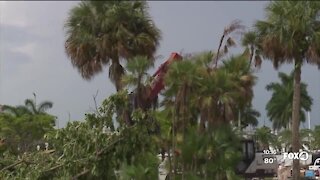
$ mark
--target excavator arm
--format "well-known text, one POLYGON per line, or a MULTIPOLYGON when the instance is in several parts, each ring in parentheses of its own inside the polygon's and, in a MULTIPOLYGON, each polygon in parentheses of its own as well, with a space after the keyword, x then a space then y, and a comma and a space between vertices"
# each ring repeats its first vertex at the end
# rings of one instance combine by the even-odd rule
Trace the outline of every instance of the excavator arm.
POLYGON ((182 60, 182 56, 175 52, 173 52, 167 61, 164 62, 153 75, 153 79, 154 78, 151 84, 151 86, 149 98, 151 101, 155 99, 162 89, 164 89, 164 77, 167 71, 169 66, 174 62, 177 61, 182 60))
POLYGON ((162 64, 161 65, 153 75, 153 79, 150 86, 149 86, 145 89, 142 90, 145 92, 142 92, 143 96, 138 100, 137 92, 134 91, 129 94, 130 107, 129 108, 124 114, 125 115, 124 119, 126 120, 127 124, 132 124, 132 121, 130 115, 133 110, 137 108, 146 109, 148 109, 155 106, 158 95, 159 94, 161 90, 163 90, 165 86, 164 81, 164 77, 167 72, 169 67, 173 62, 177 61, 182 60, 182 56, 175 52, 173 52, 169 58, 162 64))

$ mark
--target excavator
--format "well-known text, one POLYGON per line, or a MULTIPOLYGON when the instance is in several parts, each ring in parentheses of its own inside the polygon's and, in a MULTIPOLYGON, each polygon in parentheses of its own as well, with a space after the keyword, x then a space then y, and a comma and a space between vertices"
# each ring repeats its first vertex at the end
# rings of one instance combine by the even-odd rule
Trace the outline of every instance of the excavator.
MULTIPOLYGON (((270 163, 264 163, 264 158, 275 158, 271 155, 267 155, 260 152, 256 152, 255 142, 253 139, 249 139, 243 138, 242 142, 242 161, 235 165, 235 169, 236 173, 244 177, 249 179, 257 177, 273 177, 276 175, 276 171, 278 167, 277 161, 270 163)), ((156 101, 161 90, 165 89, 164 77, 168 70, 170 65, 175 62, 182 60, 182 56, 174 51, 167 60, 163 63, 160 66, 157 70, 152 76, 153 80, 151 84, 144 93, 144 98, 143 96, 144 101, 143 103, 145 107, 143 108, 150 108, 155 100, 156 101)), ((141 108, 138 103, 134 91, 129 96, 134 110, 136 106, 141 108)), ((162 155, 162 159, 166 158, 162 155)), ((164 154, 164 152, 160 153, 164 154)))

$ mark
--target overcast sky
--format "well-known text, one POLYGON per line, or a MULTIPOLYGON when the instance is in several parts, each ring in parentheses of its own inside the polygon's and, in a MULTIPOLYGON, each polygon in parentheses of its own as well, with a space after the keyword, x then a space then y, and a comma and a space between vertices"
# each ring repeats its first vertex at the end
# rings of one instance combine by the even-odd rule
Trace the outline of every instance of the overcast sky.
MULTIPOLYGON (((37 93, 37 102, 48 100, 52 101, 54 105, 50 112, 58 117, 59 127, 63 127, 69 119, 69 113, 71 120, 82 120, 85 113, 93 110, 94 104, 92 96, 98 91, 98 104, 105 98, 116 91, 108 78, 108 68, 103 72, 90 81, 83 80, 77 70, 73 68, 64 51, 65 32, 63 26, 70 9, 79 2, 54 2, 50 1, 36 2, 4 2, 0 1, 0 104, 18 105, 23 103, 26 98, 33 98, 32 92, 37 93)), ((161 63, 174 51, 188 53, 217 49, 220 37, 226 25, 238 18, 249 28, 256 20, 264 18, 264 7, 269 2, 221 2, 190 2, 149 1, 150 13, 155 23, 162 32, 163 39, 160 44, 157 54, 165 57, 157 61, 157 65, 161 63)), ((278 81, 277 72, 268 61, 264 61, 261 70, 257 72, 258 82, 254 89, 255 97, 253 101, 254 107, 261 112, 260 125, 270 124, 265 112, 265 106, 272 93, 265 91, 265 85, 273 81, 278 81)), ((311 125, 319 125, 320 95, 319 70, 315 67, 304 65, 302 72, 302 80, 308 84, 308 90, 314 101, 311 116, 311 125)), ((284 65, 278 71, 289 72, 293 65, 284 65)), ((240 47, 233 52, 240 52, 240 47)))

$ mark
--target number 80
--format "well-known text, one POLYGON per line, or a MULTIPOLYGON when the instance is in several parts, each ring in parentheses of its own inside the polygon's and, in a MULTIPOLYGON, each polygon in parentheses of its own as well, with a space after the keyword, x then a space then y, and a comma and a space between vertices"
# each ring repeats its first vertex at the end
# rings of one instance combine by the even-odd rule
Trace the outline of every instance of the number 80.
POLYGON ((272 158, 264 158, 264 163, 267 164, 272 164, 274 161, 274 159, 272 158))

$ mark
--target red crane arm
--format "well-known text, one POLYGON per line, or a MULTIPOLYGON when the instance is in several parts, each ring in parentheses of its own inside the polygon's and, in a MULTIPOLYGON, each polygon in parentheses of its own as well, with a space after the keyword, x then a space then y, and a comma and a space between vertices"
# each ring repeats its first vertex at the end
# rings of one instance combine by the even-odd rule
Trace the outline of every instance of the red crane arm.
POLYGON ((164 87, 164 81, 163 83, 164 77, 168 69, 168 66, 175 61, 178 61, 182 59, 182 56, 175 52, 173 52, 167 61, 164 62, 153 75, 154 79, 151 84, 151 88, 150 97, 149 95, 150 100, 153 100, 159 93, 164 87))

